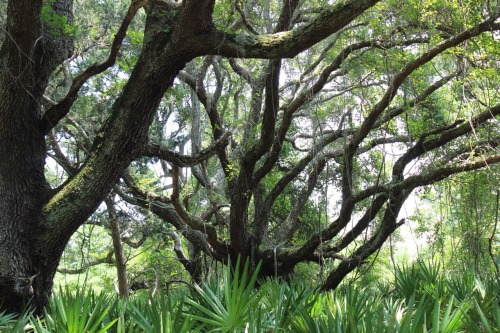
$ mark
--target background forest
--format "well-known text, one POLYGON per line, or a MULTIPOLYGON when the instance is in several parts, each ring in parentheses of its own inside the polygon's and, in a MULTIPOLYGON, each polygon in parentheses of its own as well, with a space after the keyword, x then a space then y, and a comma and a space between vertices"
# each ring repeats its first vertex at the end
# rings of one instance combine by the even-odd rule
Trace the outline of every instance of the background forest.
MULTIPOLYGON (((53 289, 57 295, 48 302, 51 309, 74 303, 70 290, 78 290, 77 297, 103 312, 100 303, 113 304, 99 329, 156 332, 140 313, 168 313, 169 326, 184 330, 259 331, 280 326, 290 331, 319 332, 341 326, 349 332, 418 331, 423 327, 443 332, 461 329, 496 332, 494 323, 500 323, 498 303, 500 252, 499 210, 500 144, 500 6, 495 0, 385 0, 351 18, 349 22, 311 46, 266 57, 220 44, 187 62, 173 79, 152 115, 146 142, 140 146, 105 198, 69 239, 58 266, 53 289), (215 305, 206 299, 225 295, 225 305, 247 296, 249 309, 259 294, 265 301, 261 312, 242 310, 239 324, 215 325, 218 319, 202 308, 215 305), (143 300, 155 294, 159 303, 138 303, 124 316, 113 293, 143 300), (280 322, 281 305, 272 302, 283 297, 299 304, 280 322), (247 326, 272 307, 274 317, 261 326, 247 326), (373 313, 373 322, 352 323, 366 313, 373 313), (342 323, 334 322, 344 313, 357 313, 342 323), (375 297, 393 293, 395 303, 375 297), (240 285, 229 296, 223 287, 240 285), (413 323, 396 314, 410 313, 413 323), (250 296, 254 283, 263 287, 250 296), (103 295, 84 294, 87 289, 103 295), (191 296, 174 296, 183 291, 191 296), (188 320, 181 314, 194 313, 188 320), (322 313, 319 308, 336 309, 322 313)), ((47 114, 71 101, 70 110, 46 131, 45 177, 51 188, 63 190, 89 166, 102 143, 115 138, 106 131, 130 96, 132 112, 141 113, 149 95, 130 90, 147 51, 162 36, 175 36, 169 23, 183 18, 174 11, 186 4, 173 1, 142 1, 74 0, 73 19, 57 13, 54 0, 46 0, 41 13, 43 23, 73 40, 74 52, 53 71, 40 103, 47 114)), ((305 1, 217 0, 211 15, 213 27, 225 34, 224 40, 247 46, 271 36, 286 36, 286 31, 320 24, 327 10, 362 1, 305 1)), ((18 323, 50 331, 50 324, 25 316, 18 323)), ((0 0, 0 25, 7 23, 7 0, 0 0)), ((0 43, 9 38, 7 30, 0 29, 0 43)), ((109 168, 118 163, 110 154, 109 168)), ((14 322, 2 312, 5 323, 14 322)))
MULTIPOLYGON (((178 280, 191 281, 217 274, 221 266, 204 247, 183 238, 183 231, 161 207, 174 206, 177 199, 183 211, 172 218, 190 219, 192 224, 205 223, 217 233, 220 239, 229 238, 230 201, 228 187, 247 162, 240 160, 258 138, 262 125, 261 111, 270 103, 279 105, 278 117, 290 107, 295 108, 279 154, 254 191, 246 219, 256 222, 262 208, 266 206, 267 226, 251 226, 254 235, 261 238, 262 247, 274 250, 304 244, 336 219, 341 201, 341 153, 345 145, 344 133, 357 128, 363 117, 384 92, 394 73, 454 32, 474 25, 493 4, 485 2, 483 7, 460 3, 415 1, 404 4, 387 1, 355 23, 293 59, 282 60, 276 103, 268 101, 265 80, 271 65, 267 60, 241 60, 212 56, 195 59, 185 67, 162 102, 149 132, 150 140, 157 143, 158 153, 134 162, 107 200, 70 241, 62 259, 57 280, 63 284, 84 283, 110 291, 117 282, 113 246, 122 246, 131 289, 150 288, 178 280), (179 156, 180 165, 168 164, 160 150, 167 148, 179 156), (198 160, 183 161, 181 155, 198 155, 198 160), (223 157, 216 143, 228 144, 223 157)), ((376 125, 355 161, 353 187, 359 190, 387 182, 399 157, 420 140, 428 140, 456 127, 460 121, 469 122, 486 108, 498 102, 498 37, 495 31, 447 51, 434 61, 420 67, 401 86, 386 117, 376 125)), ((440 263, 445 270, 494 275, 498 261, 498 166, 489 165, 483 170, 456 175, 437 184, 414 191, 399 214, 398 224, 406 223, 349 279, 376 279, 389 277, 397 265, 421 259, 440 263)), ((143 42, 144 14, 139 12, 129 28, 116 64, 84 85, 72 113, 50 134, 46 171, 53 186, 57 186, 86 159, 86 154, 116 95, 127 81, 143 42)), ((73 33, 78 37, 75 55, 61 66, 44 96, 47 103, 61 99, 73 77, 90 65, 106 58, 113 36, 128 6, 128 2, 80 1, 73 33)), ((309 281, 311 274, 319 284, 338 263, 336 259, 350 257, 362 242, 374 234, 382 217, 374 213, 352 240, 344 241, 355 224, 350 221, 337 236, 325 240, 316 253, 295 268, 293 275, 309 281)), ((490 120, 483 128, 412 161, 404 170, 405 176, 415 175, 430 166, 470 160, 485 150, 498 153, 498 120, 490 120)), ((278 4, 253 2, 226 4, 230 10, 213 12, 218 22, 224 22, 224 29, 252 32, 254 26, 265 32, 273 29, 278 4)), ((296 22, 308 22, 322 3, 302 4, 295 18, 296 22)), ((375 202, 373 195, 362 201, 351 219, 363 219, 363 211, 375 202)))

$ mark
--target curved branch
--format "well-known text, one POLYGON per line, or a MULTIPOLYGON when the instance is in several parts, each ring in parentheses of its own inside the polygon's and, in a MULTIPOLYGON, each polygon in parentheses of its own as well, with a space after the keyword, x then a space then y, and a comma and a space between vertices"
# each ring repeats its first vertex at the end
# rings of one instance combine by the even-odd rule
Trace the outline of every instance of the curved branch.
POLYGON ((259 35, 259 34, 252 26, 246 17, 246 15, 242 8, 240 6, 239 1, 235 1, 234 4, 236 10, 240 15, 242 23, 249 32, 255 35, 259 35))
MULTIPOLYGON (((272 169, 278 158, 289 127, 291 124, 293 114, 308 101, 320 92, 329 81, 331 73, 340 68, 344 62, 350 55, 356 51, 368 48, 390 48, 399 45, 411 45, 417 43, 423 43, 428 42, 428 38, 416 38, 398 42, 380 43, 377 39, 365 41, 352 44, 341 50, 338 56, 327 66, 323 69, 318 78, 311 87, 303 91, 286 106, 281 124, 279 128, 272 144, 273 148, 263 164, 255 173, 253 182, 258 182, 272 169)), ((335 136, 345 136, 344 131, 337 130, 335 136)))
POLYGON ((124 200, 130 204, 139 206, 149 210, 151 212, 169 223, 186 237, 191 242, 208 253, 210 255, 216 258, 224 258, 227 254, 226 247, 217 237, 217 233, 214 227, 195 217, 190 216, 182 207, 178 197, 179 191, 176 177, 179 177, 175 166, 173 172, 174 193, 170 199, 140 189, 133 181, 131 176, 125 174, 122 178, 135 196, 128 195, 117 186, 114 187, 114 191, 124 200))
POLYGON ((103 72, 115 64, 117 57, 128 28, 132 20, 140 8, 142 8, 148 4, 148 0, 134 0, 130 5, 127 13, 121 25, 116 34, 112 44, 110 53, 107 59, 100 64, 92 65, 84 70, 83 72, 74 79, 68 92, 64 99, 55 105, 51 106, 45 113, 42 119, 40 126, 46 134, 51 129, 58 124, 60 120, 66 116, 75 101, 82 86, 92 77, 103 72))
POLYGON ((190 167, 203 162, 223 149, 229 144, 231 134, 230 132, 226 132, 216 141, 206 148, 191 156, 181 154, 175 151, 170 150, 163 146, 156 144, 150 144, 144 147, 141 153, 142 156, 157 157, 173 164, 179 167, 190 167))
POLYGON ((322 11, 311 23, 292 30, 256 36, 252 35, 231 34, 220 31, 213 32, 196 36, 189 41, 187 46, 191 49, 198 48, 200 52, 205 54, 222 55, 227 57, 242 58, 260 58, 267 59, 292 58, 302 51, 312 46, 318 42, 328 37, 344 27, 377 3, 381 0, 351 0, 339 2, 329 8, 322 11))
POLYGON ((500 104, 495 106, 473 118, 468 122, 460 121, 460 120, 446 127, 429 132, 423 135, 413 147, 409 149, 406 153, 397 160, 393 169, 393 176, 397 179, 402 179, 403 175, 404 169, 409 162, 430 151, 443 146, 449 142, 459 137, 471 132, 480 125, 493 118, 500 115, 500 104), (432 139, 426 141, 426 138, 433 135, 440 135, 436 138, 432 139), (462 124, 461 127, 457 125, 462 124))
POLYGON ((380 211, 384 204, 390 197, 386 194, 381 194, 375 198, 372 202, 370 207, 362 217, 358 221, 352 229, 339 241, 334 244, 325 246, 323 249, 324 252, 331 252, 336 253, 344 249, 350 244, 368 227, 370 222, 375 218, 376 214, 380 211))
MULTIPOLYGON (((278 250, 277 258, 281 261, 298 261, 303 260, 312 254, 315 249, 320 245, 320 238, 324 241, 330 239, 336 235, 347 225, 351 218, 351 214, 354 204, 378 193, 386 193, 394 202, 390 202, 385 214, 384 219, 392 221, 391 223, 387 222, 388 228, 397 228, 393 221, 397 217, 390 215, 390 211, 396 216, 404 200, 400 202, 400 198, 406 198, 415 188, 435 183, 455 174, 487 167, 494 164, 500 163, 500 154, 487 157, 478 156, 470 159, 427 171, 419 175, 411 176, 403 180, 396 183, 375 186, 360 192, 350 197, 343 205, 337 219, 326 229, 312 236, 301 246, 294 248, 278 250)), ((364 249, 371 248, 373 244, 378 244, 388 237, 385 231, 375 240, 368 243, 364 249)), ((262 256, 272 256, 273 254, 266 250, 262 256)), ((360 257, 360 253, 355 252, 355 256, 360 257)), ((362 262, 369 254, 364 257, 365 252, 364 252, 362 262)), ((438 160, 435 164, 442 165, 438 160)))
POLYGON ((54 152, 54 156, 53 157, 62 168, 70 175, 74 175, 77 169, 73 165, 69 160, 64 154, 61 149, 55 137, 54 131, 50 131, 52 132, 49 132, 49 137, 51 146, 54 152))
POLYGON ((177 233, 173 231, 167 233, 168 236, 171 237, 174 242, 174 251, 179 261, 184 267, 188 272, 194 281, 198 283, 201 282, 201 271, 199 266, 194 260, 190 260, 185 254, 182 247, 182 243, 181 239, 177 233))
POLYGON ((371 131, 379 118, 389 105, 396 95, 399 88, 408 77, 413 72, 445 51, 487 31, 492 31, 500 29, 500 23, 495 23, 491 17, 489 19, 465 31, 442 42, 435 47, 424 53, 404 66, 398 74, 391 80, 390 85, 386 92, 379 102, 377 103, 364 120, 359 129, 348 144, 346 150, 342 179, 342 197, 345 202, 352 194, 353 157, 359 145, 371 131))
POLYGON ((115 261, 113 257, 113 249, 111 249, 106 256, 106 257, 97 258, 89 261, 84 264, 79 268, 72 269, 68 268, 59 268, 56 270, 60 273, 65 274, 81 274, 85 272, 91 267, 96 266, 102 264, 115 264, 115 261))

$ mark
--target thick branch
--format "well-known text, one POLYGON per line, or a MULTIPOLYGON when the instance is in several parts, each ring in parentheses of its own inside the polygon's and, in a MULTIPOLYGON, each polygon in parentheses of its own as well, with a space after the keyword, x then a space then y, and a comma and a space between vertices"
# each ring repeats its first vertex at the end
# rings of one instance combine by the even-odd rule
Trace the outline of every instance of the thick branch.
POLYGON ((181 239, 177 233, 172 231, 167 233, 168 236, 171 237, 174 242, 174 251, 179 261, 189 273, 193 280, 200 283, 201 277, 200 267, 196 263, 196 261, 189 260, 189 259, 185 254, 182 247, 182 243, 181 239))
POLYGON ((458 121, 446 127, 432 131, 423 135, 413 147, 409 149, 406 153, 397 160, 393 169, 393 177, 399 179, 403 178, 404 169, 409 162, 430 151, 443 146, 449 142, 459 137, 471 132, 480 125, 492 118, 500 115, 500 104, 499 104, 473 118, 468 122, 458 121), (426 140, 426 138, 433 135, 438 135, 438 137, 432 139, 426 140), (457 125, 462 124, 461 127, 457 125))
POLYGON ((374 199, 371 205, 362 218, 360 218, 353 228, 337 242, 334 244, 325 246, 323 250, 325 252, 332 252, 336 253, 344 249, 350 244, 368 227, 370 223, 383 206, 385 202, 389 199, 389 196, 385 194, 381 194, 374 199))
POLYGON ((293 30, 286 31, 265 35, 240 35, 230 34, 219 31, 194 37, 189 42, 190 48, 201 47, 203 53, 238 58, 263 58, 267 59, 288 58, 292 58, 302 51, 310 47, 341 29, 358 17, 371 7, 381 0, 351 0, 339 2, 331 7, 322 11, 311 23, 293 30))

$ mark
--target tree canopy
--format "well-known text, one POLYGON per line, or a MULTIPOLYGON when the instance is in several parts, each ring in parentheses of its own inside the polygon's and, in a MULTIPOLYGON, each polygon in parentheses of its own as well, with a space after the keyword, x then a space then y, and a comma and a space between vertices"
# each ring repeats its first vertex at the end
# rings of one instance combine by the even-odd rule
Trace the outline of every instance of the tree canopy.
POLYGON ((249 259, 253 268, 262 260, 261 276, 291 277, 297 264, 314 261, 327 269, 323 289, 335 289, 348 274, 366 262, 406 220, 400 215, 404 202, 416 190, 464 172, 483 169, 498 181, 500 132, 499 55, 500 7, 496 1, 430 0, 410 1, 376 0, 302 1, 150 0, 118 1, 96 0, 2 1, 4 30, 0 30, 0 257, 0 307, 18 311, 30 299, 38 308, 44 305, 60 258, 71 236, 85 223, 104 225, 110 223, 116 239, 115 252, 118 256, 122 241, 140 246, 145 239, 173 238, 178 259, 196 282, 202 273, 201 253, 221 263, 238 256, 249 259), (101 216, 107 206, 107 219, 101 216))

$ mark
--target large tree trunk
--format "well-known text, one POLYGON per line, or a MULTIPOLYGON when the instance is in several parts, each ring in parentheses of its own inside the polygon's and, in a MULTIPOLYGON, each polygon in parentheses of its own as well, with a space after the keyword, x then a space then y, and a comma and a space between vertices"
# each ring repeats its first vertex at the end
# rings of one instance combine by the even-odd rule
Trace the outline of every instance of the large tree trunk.
MULTIPOLYGON (((39 262, 36 236, 39 231, 39 219, 42 206, 51 191, 44 178, 44 167, 46 154, 44 134, 38 123, 42 117, 41 100, 50 75, 56 66, 71 54, 71 40, 60 34, 56 36, 51 27, 44 27, 40 17, 42 1, 10 1, 8 5, 8 19, 6 27, 6 36, 0 52, 0 226, 0 307, 18 312, 32 296, 41 292, 34 290, 42 285, 32 283, 35 278, 40 281, 51 281, 54 272, 49 273, 50 277, 44 277, 51 265, 39 262)), ((54 12, 72 19, 72 0, 54 2, 54 12)), ((55 262, 57 267, 58 258, 49 258, 51 262, 55 262)), ((49 290, 44 287, 43 294, 49 290)))
POLYGON ((33 91, 34 96, 25 91, 20 82, 7 82, 3 79, 0 86, 0 142, 5 143, 0 145, 0 222, 0 288, 0 292, 6 305, 16 309, 23 306, 18 301, 29 298, 33 293, 30 280, 35 274, 31 255, 33 251, 33 238, 36 234, 38 219, 43 200, 48 188, 44 178, 45 148, 43 132, 37 131, 34 122, 35 118, 30 114, 40 112, 40 108, 35 98, 36 95, 40 95, 40 91, 33 91), (18 92, 24 92, 23 96, 18 92))
MULTIPOLYGON (((139 156, 141 147, 147 143, 149 127, 163 95, 170 86, 181 68, 197 54, 179 47, 185 34, 196 33, 176 23, 173 15, 163 15, 165 11, 177 9, 150 6, 146 31, 154 40, 145 45, 128 83, 114 105, 111 116, 103 125, 85 165, 56 191, 51 190, 46 183, 44 175, 45 151, 44 134, 48 125, 42 119, 41 100, 50 75, 57 65, 70 55, 71 41, 58 34, 50 34, 50 27, 44 30, 40 17, 43 2, 30 0, 20 1, 11 0, 9 4, 7 31, 12 38, 6 38, 0 53, 3 71, 0 80, 0 227, 0 310, 19 312, 28 302, 41 311, 51 290, 54 276, 61 256, 70 237, 96 209, 131 162, 139 156), (172 27, 171 32, 165 32, 166 25, 172 27)), ((72 0, 59 0, 52 5, 57 13, 71 17, 72 0)), ((187 8, 185 15, 196 14, 195 8, 187 8)), ((200 13, 212 13, 206 9, 200 13)), ((191 22, 189 17, 184 21, 191 22)), ((188 25, 199 27, 203 25, 188 25)))

